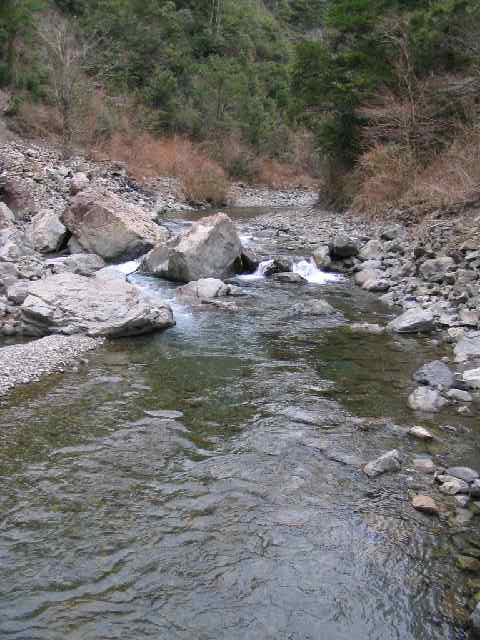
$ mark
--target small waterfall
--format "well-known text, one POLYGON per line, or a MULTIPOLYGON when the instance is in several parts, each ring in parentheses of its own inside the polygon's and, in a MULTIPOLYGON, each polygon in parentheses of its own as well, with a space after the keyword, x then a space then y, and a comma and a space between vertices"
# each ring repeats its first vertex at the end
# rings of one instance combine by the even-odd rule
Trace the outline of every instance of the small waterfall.
POLYGON ((264 278, 267 270, 274 262, 271 258, 271 260, 266 260, 261 262, 254 273, 250 274, 244 274, 238 277, 244 280, 256 280, 264 278))
POLYGON ((313 258, 308 259, 302 259, 293 264, 292 271, 298 274, 311 283, 318 284, 323 284, 341 279, 341 276, 337 274, 327 273, 320 270, 316 265, 313 258))
POLYGON ((126 275, 129 275, 137 271, 141 263, 141 258, 137 259, 114 265, 111 265, 113 269, 117 270, 126 275))

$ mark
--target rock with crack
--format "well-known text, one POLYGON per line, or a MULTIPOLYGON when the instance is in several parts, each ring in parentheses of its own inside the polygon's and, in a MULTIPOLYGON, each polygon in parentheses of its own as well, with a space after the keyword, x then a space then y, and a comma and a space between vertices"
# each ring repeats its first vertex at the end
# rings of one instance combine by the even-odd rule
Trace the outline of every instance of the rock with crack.
POLYGON ((169 236, 168 230, 154 223, 151 219, 142 209, 123 200, 113 193, 92 188, 81 192, 73 198, 70 205, 64 213, 62 219, 64 224, 77 242, 86 252, 94 253, 107 260, 136 258, 156 245, 166 242, 169 236))
POLYGON ((366 464, 363 470, 365 474, 372 478, 388 472, 398 471, 401 467, 401 458, 398 450, 394 449, 384 454, 378 458, 366 464))
POLYGON ((212 216, 205 217, 194 223, 188 231, 169 243, 158 245, 146 255, 142 262, 141 270, 147 273, 178 282, 189 282, 209 278, 223 279, 237 272, 242 270, 242 246, 236 229, 230 218, 222 212, 212 216))
POLYGON ((118 337, 143 334, 167 328, 175 324, 171 308, 160 299, 120 279, 89 278, 70 273, 62 273, 31 283, 26 297, 20 309, 26 333, 38 336, 59 333, 68 335, 82 333, 92 336, 118 337))

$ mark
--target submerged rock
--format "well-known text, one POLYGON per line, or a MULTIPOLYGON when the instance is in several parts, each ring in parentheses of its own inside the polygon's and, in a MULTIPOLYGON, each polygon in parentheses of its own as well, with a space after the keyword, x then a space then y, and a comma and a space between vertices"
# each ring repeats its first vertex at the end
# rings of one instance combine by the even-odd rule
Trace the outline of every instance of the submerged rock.
POLYGON ((384 473, 398 471, 401 467, 401 458, 398 450, 394 449, 384 454, 378 458, 368 463, 364 468, 364 473, 370 477, 376 477, 384 473))
POLYGON ((223 279, 242 269, 242 246, 237 232, 230 218, 222 212, 195 222, 188 231, 169 243, 156 246, 144 259, 142 263, 142 270, 146 273, 179 282, 189 282, 207 278, 216 278, 223 279))
POLYGON ((431 497, 423 495, 418 495, 413 497, 412 502, 412 506, 417 510, 429 514, 434 515, 438 515, 440 511, 439 507, 436 503, 431 497))
POLYGON ((320 316, 333 315, 337 312, 334 307, 324 300, 318 299, 316 300, 311 300, 295 304, 288 313, 288 317, 313 316, 320 316))
POLYGON ((70 207, 63 213, 63 223, 86 252, 94 253, 107 260, 135 258, 150 249, 157 244, 166 242, 169 236, 168 230, 154 223, 142 209, 125 201, 115 194, 91 188, 81 192, 72 199, 70 207))
POLYGON ((30 283, 27 296, 21 307, 21 317, 28 333, 37 336, 57 333, 68 334, 84 333, 93 336, 118 337, 148 333, 172 326, 174 322, 171 308, 160 299, 120 279, 88 278, 70 273, 63 273, 30 283))
POLYGON ((299 274, 291 272, 285 272, 281 273, 274 274, 273 279, 281 283, 290 284, 304 284, 308 281, 299 274))

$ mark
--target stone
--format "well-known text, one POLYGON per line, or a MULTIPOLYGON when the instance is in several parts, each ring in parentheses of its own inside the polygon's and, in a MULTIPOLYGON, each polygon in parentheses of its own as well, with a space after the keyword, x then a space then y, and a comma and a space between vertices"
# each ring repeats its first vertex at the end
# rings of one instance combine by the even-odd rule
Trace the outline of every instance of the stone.
POLYGON ((274 274, 273 279, 281 283, 288 284, 303 284, 307 283, 307 280, 297 273, 289 272, 280 273, 274 274))
POLYGON ((24 232, 14 227, 13 228, 0 231, 0 261, 11 262, 18 262, 19 259, 25 256, 35 255, 34 249, 30 241, 24 232))
POLYGON ((302 316, 320 316, 332 315, 336 313, 336 309, 324 300, 317 299, 315 300, 310 300, 295 304, 291 309, 288 315, 293 317, 302 316))
POLYGON ((469 403, 473 401, 472 395, 466 391, 459 389, 454 388, 449 390, 446 395, 450 400, 458 402, 465 402, 469 403))
POLYGON ((375 292, 385 292, 390 288, 390 284, 385 280, 383 272, 375 269, 363 269, 356 273, 354 278, 357 285, 368 291, 375 292))
POLYGON ((90 186, 90 182, 88 177, 84 172, 79 172, 74 174, 71 180, 70 185, 70 193, 74 196, 88 188, 90 186))
POLYGON ((0 262, 0 291, 5 291, 10 287, 19 279, 20 275, 17 267, 14 263, 10 262, 0 262))
POLYGON ((9 301, 16 305, 22 304, 28 295, 30 283, 30 281, 26 280, 18 280, 11 286, 7 290, 7 297, 9 301))
POLYGON ((431 458, 422 456, 423 457, 416 457, 413 461, 414 469, 419 472, 429 474, 434 473, 436 469, 436 466, 431 458))
POLYGON ((43 210, 33 217, 28 233, 31 242, 35 250, 41 253, 51 253, 59 250, 64 244, 67 238, 67 230, 60 220, 58 216, 54 211, 47 210, 43 210))
POLYGON ((470 617, 470 621, 472 628, 476 634, 476 635, 480 636, 480 601, 476 606, 472 613, 470 617))
POLYGON ((411 428, 410 428, 408 432, 410 435, 418 439, 426 441, 430 441, 433 440, 433 436, 430 431, 421 426, 415 426, 411 428))
POLYGON ((397 333, 416 333, 433 330, 434 321, 433 314, 418 307, 414 307, 406 311, 388 324, 388 329, 397 333))
POLYGON ((15 222, 15 215, 4 202, 0 202, 0 229, 10 228, 15 222))
POLYGON ((440 486, 439 490, 446 495, 455 495, 459 493, 468 493, 469 487, 467 483, 462 480, 455 478, 446 481, 440 486))
POLYGON ((469 556, 459 555, 457 558, 457 564, 458 568, 464 571, 476 573, 480 571, 480 560, 476 559, 469 556))
POLYGON ((363 470, 366 475, 373 478, 378 476, 384 473, 398 471, 401 467, 401 458, 398 450, 394 449, 384 454, 378 458, 366 464, 363 470))
POLYGON ((330 255, 333 260, 339 260, 354 257, 358 254, 358 245, 356 241, 344 234, 339 234, 334 237, 329 245, 330 255))
POLYGON ((477 311, 473 311, 465 309, 461 309, 459 313, 460 322, 463 326, 474 327, 478 327, 480 320, 480 313, 477 311))
POLYGON ((290 258, 286 257, 278 256, 273 258, 267 266, 265 270, 265 276, 269 277, 274 275, 278 273, 282 273, 291 272, 292 268, 292 264, 290 258))
POLYGON ((440 393, 436 390, 423 386, 421 387, 417 387, 408 398, 408 404, 411 409, 415 411, 421 411, 431 413, 435 413, 441 410, 448 403, 446 399, 442 397, 440 393))
POLYGON ((383 257, 384 253, 383 247, 381 242, 377 240, 370 240, 367 244, 363 246, 359 253, 359 257, 363 260, 379 259, 383 257))
POLYGON ((218 279, 209 278, 191 282, 177 289, 176 294, 177 298, 191 298, 200 300, 204 300, 227 296, 229 295, 232 286, 225 283, 218 279))
POLYGON ((70 205, 64 213, 62 219, 64 224, 85 252, 96 254, 107 260, 122 259, 133 259, 144 253, 156 245, 167 241, 169 234, 167 230, 153 222, 149 216, 140 208, 125 201, 115 194, 98 190, 92 188, 81 192, 73 198, 70 205))
POLYGON ((455 501, 458 506, 464 509, 467 508, 470 501, 470 497, 468 495, 458 494, 454 496, 455 501))
POLYGON ((28 294, 20 309, 23 323, 30 335, 38 336, 57 333, 66 334, 84 333, 91 336, 117 337, 143 334, 167 328, 174 324, 172 309, 158 297, 124 281, 115 279, 104 280, 96 277, 89 278, 70 273, 61 273, 30 283, 28 294))
POLYGON ((426 280, 430 280, 438 277, 439 276, 445 276, 445 274, 455 268, 455 261, 450 257, 446 256, 428 260, 427 260, 422 264, 419 271, 422 277, 426 280))
POLYGON ((402 225, 398 224, 393 224, 385 227, 381 232, 380 237, 382 240, 391 241, 400 238, 404 237, 406 234, 406 230, 402 225))
POLYGON ((330 256, 330 250, 328 245, 322 245, 317 247, 313 253, 313 258, 316 265, 319 269, 327 269, 331 266, 332 260, 330 256))
POLYGON ((455 380, 453 372, 450 369, 444 362, 437 360, 423 365, 414 375, 415 381, 422 385, 426 385, 435 388, 449 389, 453 385, 455 380))
POLYGON ((480 479, 476 479, 471 483, 470 488, 470 494, 471 496, 476 498, 480 497, 480 479))
POLYGON ((480 389, 480 367, 475 369, 471 369, 463 372, 462 379, 467 386, 472 389, 480 389))
POLYGON ((457 362, 463 362, 473 357, 480 357, 480 334, 476 334, 471 336, 466 336, 460 339, 460 340, 454 348, 455 358, 457 362))
POLYGON ((154 248, 144 259, 141 267, 144 272, 178 282, 189 282, 207 278, 214 278, 223 279, 235 273, 241 263, 242 246, 237 232, 230 218, 222 212, 196 221, 188 231, 168 244, 162 244, 154 248))
POLYGON ((427 514, 436 515, 440 514, 440 509, 436 503, 431 497, 423 495, 415 495, 412 500, 412 506, 417 510, 427 514))
POLYGON ((366 333, 370 334, 377 335, 381 334, 385 332, 385 328, 380 325, 371 323, 353 323, 350 327, 350 331, 357 333, 366 333))
POLYGON ((457 478, 469 483, 472 482, 480 477, 478 472, 468 467, 451 467, 446 470, 447 475, 457 478))
POLYGON ((260 261, 254 250, 250 248, 246 247, 242 247, 241 254, 241 259, 243 267, 243 272, 248 273, 254 273, 257 269, 260 263, 260 261))
POLYGON ((90 276, 107 266, 105 262, 100 256, 93 254, 89 254, 81 253, 47 260, 45 264, 53 274, 69 272, 84 276, 90 276))

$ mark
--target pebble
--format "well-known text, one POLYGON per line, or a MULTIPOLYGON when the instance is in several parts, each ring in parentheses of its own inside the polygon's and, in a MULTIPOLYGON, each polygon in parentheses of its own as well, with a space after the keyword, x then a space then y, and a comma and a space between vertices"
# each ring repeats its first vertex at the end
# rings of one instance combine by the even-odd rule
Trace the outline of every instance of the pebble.
POLYGON ((418 439, 426 441, 430 441, 433 440, 433 436, 430 431, 429 431, 425 428, 421 426, 415 426, 410 429, 408 433, 412 436, 418 439))
POLYGON ((423 495, 418 495, 413 497, 412 502, 412 506, 417 510, 428 514, 437 515, 439 514, 440 510, 436 503, 431 497, 423 495))

